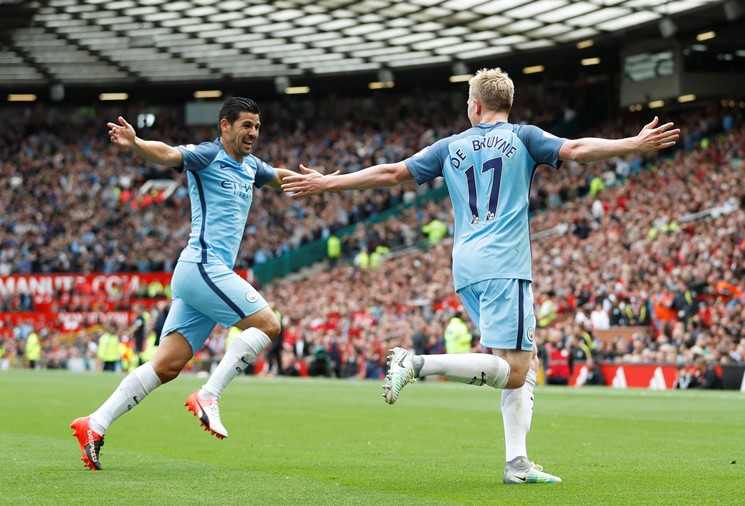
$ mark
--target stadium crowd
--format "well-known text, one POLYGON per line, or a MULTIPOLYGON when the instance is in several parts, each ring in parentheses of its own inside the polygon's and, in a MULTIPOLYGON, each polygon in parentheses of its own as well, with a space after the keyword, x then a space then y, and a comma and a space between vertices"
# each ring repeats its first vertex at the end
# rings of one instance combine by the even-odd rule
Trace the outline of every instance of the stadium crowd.
MULTIPOLYGON (((63 107, 49 109, 42 107, 0 111, 0 199, 11 212, 0 217, 0 274, 54 272, 142 272, 171 270, 189 232, 189 202, 182 176, 172 169, 154 166, 132 155, 121 153, 109 144, 105 125, 123 112, 119 110, 63 107), (165 200, 161 191, 140 193, 141 186, 150 179, 176 179, 183 184, 165 200)), ((330 97, 325 99, 262 104, 262 134, 255 154, 272 165, 296 170, 300 163, 329 170, 354 171, 381 160, 402 159, 437 139, 463 128, 468 123, 463 112, 465 101, 461 93, 441 92, 422 97, 393 95, 367 99, 330 97), (413 113, 427 117, 427 123, 417 122, 413 113)), ((399 203, 407 187, 383 191, 330 195, 306 202, 290 202, 283 194, 257 190, 236 268, 246 268, 261 263, 399 203)), ((158 106, 154 126, 137 128, 140 137, 161 139, 174 145, 214 139, 217 127, 183 127, 178 107, 158 106)), ((555 98, 545 108, 555 107, 559 114, 532 113, 529 107, 520 108, 522 120, 531 121, 553 131, 560 130, 576 118, 567 95, 562 102, 555 98)), ((127 106, 134 111, 150 111, 154 108, 145 104, 127 106)))
MULTIPOLYGON (((745 170, 743 109, 711 106, 674 115, 684 134, 680 147, 661 156, 639 156, 586 165, 568 163, 558 171, 539 169, 531 191, 535 299, 542 350, 559 349, 574 359, 617 362, 690 364, 700 357, 716 363, 745 363, 745 193, 739 183, 745 170), (642 329, 630 338, 597 339, 599 332, 628 324, 642 329)), ((348 192, 291 202, 278 192, 257 192, 236 268, 259 264, 318 238, 327 238, 348 224, 360 224, 345 240, 346 260, 300 281, 279 280, 261 288, 268 301, 283 312, 284 335, 280 361, 266 367, 276 373, 295 374, 311 363, 315 372, 343 377, 377 378, 382 374, 386 349, 397 345, 435 354, 445 349, 445 328, 460 308, 452 288, 449 239, 430 236, 422 247, 423 228, 435 220, 452 228, 450 203, 431 201, 369 227, 363 220, 407 200, 422 189, 404 184, 389 191, 348 192), (372 264, 360 256, 381 246, 391 252, 372 264)), ((160 168, 146 167, 111 150, 101 125, 118 113, 110 111, 64 116, 36 111, 21 119, 9 120, 0 130, 0 196, 11 212, 0 217, 0 274, 40 272, 113 272, 171 270, 188 234, 188 201, 182 186, 166 199, 159 195, 137 195, 137 190, 147 179, 180 177, 160 168)), ((434 140, 465 127, 463 104, 446 94, 425 99, 401 98, 329 104, 299 103, 285 110, 271 109, 264 123, 258 156, 276 166, 296 167, 299 162, 326 170, 354 171, 373 163, 403 159, 434 140), (427 126, 416 123, 407 108, 427 117, 427 126)), ((68 346, 61 346, 61 329, 35 329, 46 333, 43 364, 62 367, 70 357, 95 358, 99 330, 81 334, 68 346)), ((566 102, 560 116, 523 113, 519 119, 558 129, 576 116, 566 102)), ((604 125, 598 133, 608 137, 634 135, 640 127, 635 120, 624 117, 604 125)), ((30 324, 15 324, 13 338, 5 339, 5 356, 22 356, 30 324)), ((216 330, 207 348, 194 361, 219 359, 224 347, 224 331, 216 330)), ((33 310, 33 301, 25 293, 3 300, 3 311, 33 310)), ((165 126, 155 136, 177 143, 196 136, 165 126)), ((158 115, 160 125, 177 125, 174 113, 164 109, 158 115)), ((109 331, 127 337, 126 323, 109 331)), ((201 129, 196 138, 211 139, 209 129, 201 129)))

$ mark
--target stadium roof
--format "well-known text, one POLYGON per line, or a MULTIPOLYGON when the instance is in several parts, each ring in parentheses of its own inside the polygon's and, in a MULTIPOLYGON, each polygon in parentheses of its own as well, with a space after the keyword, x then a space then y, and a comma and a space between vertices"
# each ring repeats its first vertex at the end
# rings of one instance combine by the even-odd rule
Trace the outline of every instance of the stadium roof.
POLYGON ((272 2, 253 0, 0 0, 0 87, 19 86, 200 83, 286 78, 294 82, 305 77, 366 73, 384 80, 394 72, 439 66, 451 68, 459 62, 471 63, 534 51, 554 50, 554 54, 585 39, 597 40, 646 28, 648 34, 660 38, 660 21, 699 23, 702 27, 716 8, 718 18, 724 19, 723 5, 738 0, 583 0, 280 0, 272 2))

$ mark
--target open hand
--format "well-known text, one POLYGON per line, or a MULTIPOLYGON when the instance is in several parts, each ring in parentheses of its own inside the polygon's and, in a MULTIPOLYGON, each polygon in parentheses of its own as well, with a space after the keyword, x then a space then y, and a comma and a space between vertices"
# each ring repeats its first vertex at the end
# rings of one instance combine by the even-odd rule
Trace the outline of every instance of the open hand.
POLYGON ((325 189, 327 178, 335 176, 339 174, 338 170, 332 174, 324 175, 314 169, 310 169, 301 164, 299 166, 301 173, 284 177, 282 181, 281 187, 284 192, 289 194, 294 199, 306 196, 322 193, 325 189))
POLYGON ((637 137, 642 151, 655 151, 673 146, 680 137, 680 128, 673 129, 674 124, 670 122, 657 127, 659 120, 656 115, 653 120, 642 128, 637 137))
POLYGON ((120 125, 110 122, 106 124, 109 129, 109 136, 112 143, 121 147, 127 148, 131 148, 134 144, 136 136, 133 126, 128 123, 123 117, 119 116, 118 119, 120 125))

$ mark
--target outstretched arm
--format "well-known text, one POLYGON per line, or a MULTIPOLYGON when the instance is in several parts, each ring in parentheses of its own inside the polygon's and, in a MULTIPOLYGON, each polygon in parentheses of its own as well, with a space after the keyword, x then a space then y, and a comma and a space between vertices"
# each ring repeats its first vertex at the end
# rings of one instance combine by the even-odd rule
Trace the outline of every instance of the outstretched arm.
POLYGON ((673 122, 658 126, 659 120, 656 116, 651 122, 643 127, 641 131, 634 137, 619 139, 606 139, 589 137, 565 141, 559 151, 559 160, 571 160, 581 162, 588 162, 597 161, 628 154, 655 151, 673 146, 679 138, 680 129, 673 129, 673 122))
POLYGON ((165 166, 180 167, 183 165, 183 158, 179 149, 159 141, 149 141, 138 138, 132 125, 127 122, 123 117, 118 116, 119 125, 111 122, 107 123, 111 142, 116 145, 129 150, 133 153, 147 160, 152 161, 165 166))
POLYGON ((338 175, 323 175, 316 171, 300 165, 301 174, 294 174, 284 178, 281 186, 284 191, 291 194, 292 199, 321 193, 348 190, 358 190, 391 187, 406 181, 413 180, 413 176, 403 161, 395 163, 375 165, 353 173, 338 175))
POLYGON ((275 168, 276 173, 276 177, 270 184, 269 182, 267 186, 274 188, 279 189, 283 183, 286 177, 297 174, 289 169, 281 168, 275 168))

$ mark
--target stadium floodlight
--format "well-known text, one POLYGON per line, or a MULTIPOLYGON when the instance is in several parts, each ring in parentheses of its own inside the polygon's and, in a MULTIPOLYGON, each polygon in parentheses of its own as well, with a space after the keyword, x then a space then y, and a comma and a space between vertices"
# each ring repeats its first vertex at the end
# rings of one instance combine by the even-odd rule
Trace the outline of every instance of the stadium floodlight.
POLYGON ((393 88, 395 85, 395 80, 393 72, 390 69, 384 68, 378 70, 377 75, 378 81, 368 83, 368 88, 372 90, 378 89, 393 88))
POLYGON ((374 90, 392 88, 395 86, 395 82, 391 81, 382 82, 380 81, 376 81, 368 83, 368 88, 372 90, 374 90))
POLYGON ((198 90, 194 92, 194 98, 198 99, 209 98, 219 98, 223 95, 221 90, 198 90))
POLYGON ((716 32, 712 31, 706 31, 708 32, 704 32, 697 34, 696 39, 696 40, 700 42, 713 39, 716 37, 716 32))
POLYGON ((526 74, 542 73, 546 68, 542 65, 537 65, 533 66, 525 67, 523 69, 523 73, 526 74))
POLYGON ((37 97, 35 94, 9 94, 6 99, 10 102, 29 102, 36 101, 37 97))
POLYGON ((292 94, 305 94, 310 93, 310 87, 306 86, 290 86, 285 88, 284 93, 289 95, 292 94))
POLYGON ((459 61, 454 63, 451 68, 452 74, 449 78, 449 82, 454 83, 465 82, 470 80, 473 74, 469 73, 469 70, 467 66, 464 62, 459 61))
POLYGON ((104 101, 121 101, 126 100, 129 98, 127 93, 113 92, 103 93, 99 94, 99 100, 104 101))

